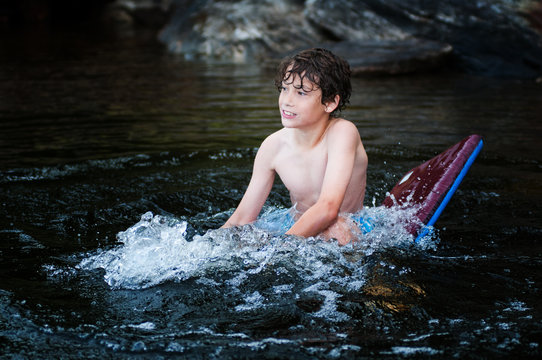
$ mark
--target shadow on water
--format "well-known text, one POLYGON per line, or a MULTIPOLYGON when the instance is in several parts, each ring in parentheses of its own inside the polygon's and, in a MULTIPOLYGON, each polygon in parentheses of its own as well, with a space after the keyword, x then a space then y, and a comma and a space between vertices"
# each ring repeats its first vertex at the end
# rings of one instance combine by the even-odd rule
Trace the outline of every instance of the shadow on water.
MULTIPOLYGON (((79 34, 50 37, 33 47, 15 40, 1 56, 0 151, 0 275, 0 345, 6 356, 88 358, 148 356, 206 358, 328 358, 351 357, 392 358, 464 357, 477 358, 540 357, 541 226, 540 84, 447 75, 353 80, 354 94, 345 116, 357 124, 370 159, 366 211, 383 219, 381 230, 351 246, 273 235, 250 226, 226 231, 218 229, 239 201, 248 182, 257 146, 267 133, 279 128, 272 74, 257 67, 188 63, 172 56, 148 39, 83 37, 79 34), (484 135, 485 148, 437 224, 437 236, 425 245, 416 246, 393 226, 398 220, 378 206, 387 192, 405 172, 473 132, 484 135)), ((277 182, 266 206, 269 210, 289 207, 287 190, 277 182)))

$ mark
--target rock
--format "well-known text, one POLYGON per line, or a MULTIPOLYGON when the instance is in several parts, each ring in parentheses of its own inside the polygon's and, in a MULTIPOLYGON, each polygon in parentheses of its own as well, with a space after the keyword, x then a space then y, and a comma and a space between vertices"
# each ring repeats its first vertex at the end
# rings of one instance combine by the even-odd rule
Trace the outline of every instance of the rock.
POLYGON ((421 0, 374 0, 365 2, 379 16, 387 19, 399 28, 415 37, 449 43, 454 47, 455 65, 463 71, 491 76, 520 77, 535 77, 542 72, 542 53, 541 38, 531 27, 522 15, 522 5, 527 2, 512 2, 505 0, 482 0, 476 1, 442 0, 429 2, 421 0))
POLYGON ((461 71, 491 76, 526 77, 537 78, 542 74, 542 44, 540 30, 542 7, 540 1, 526 0, 515 2, 508 0, 442 0, 436 1, 414 0, 280 0, 276 1, 238 0, 223 1, 213 0, 177 0, 177 11, 159 36, 172 52, 183 54, 188 59, 209 59, 238 62, 258 61, 300 48, 305 48, 324 43, 337 47, 350 60, 358 73, 370 72, 392 74, 435 69, 448 60, 461 71))
POLYGON ((173 19, 160 33, 159 39, 165 43, 171 52, 182 54, 188 59, 206 59, 223 60, 243 63, 249 61, 258 61, 272 53, 278 53, 286 51, 315 42, 320 42, 325 39, 310 25, 303 14, 304 8, 303 1, 273 0, 256 1, 252 0, 229 1, 193 0, 186 8, 178 7, 173 19))
POLYGON ((531 28, 538 32, 542 36, 542 1, 528 1, 524 3, 523 2, 523 6, 519 8, 519 12, 529 23, 531 28))
POLYGON ((169 19, 172 6, 172 0, 116 0, 109 4, 104 12, 103 17, 105 21, 116 24, 121 25, 141 26, 151 28, 160 28, 166 25, 169 19))
POLYGON ((436 70, 446 65, 450 59, 453 49, 451 45, 432 41, 417 39, 406 39, 404 40, 360 41, 345 41, 327 46, 327 48, 348 61, 351 67, 353 75, 391 75, 404 74, 416 72, 424 72, 436 70))
POLYGON ((338 0, 332 1, 322 1, 318 0, 309 2, 308 1, 304 15, 308 18, 311 24, 325 34, 331 40, 335 39, 340 41, 349 40, 396 40, 408 38, 410 34, 394 24, 388 19, 373 11, 365 1, 338 0))

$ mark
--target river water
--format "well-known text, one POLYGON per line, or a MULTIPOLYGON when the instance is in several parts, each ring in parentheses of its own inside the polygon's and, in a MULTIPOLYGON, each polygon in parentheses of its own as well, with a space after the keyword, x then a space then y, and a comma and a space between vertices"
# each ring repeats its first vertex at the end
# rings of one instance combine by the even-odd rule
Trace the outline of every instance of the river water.
MULTIPOLYGON (((542 354, 542 308, 540 304, 542 280, 542 86, 531 81, 492 79, 446 73, 388 78, 354 78, 352 101, 344 116, 356 123, 370 159, 365 214, 381 220, 375 230, 355 244, 340 248, 336 243, 280 236, 253 226, 217 231, 241 198, 249 179, 253 157, 263 137, 280 127, 272 70, 265 66, 194 63, 166 53, 150 33, 135 37, 87 32, 70 34, 37 31, 3 38, 0 59, 0 353, 7 358, 324 358, 539 358, 542 354), (409 214, 379 207, 387 191, 410 169, 474 132, 484 136, 485 147, 436 225, 435 235, 417 246, 397 225, 409 214)), ((273 212, 289 206, 287 191, 277 181, 265 209, 273 212)))

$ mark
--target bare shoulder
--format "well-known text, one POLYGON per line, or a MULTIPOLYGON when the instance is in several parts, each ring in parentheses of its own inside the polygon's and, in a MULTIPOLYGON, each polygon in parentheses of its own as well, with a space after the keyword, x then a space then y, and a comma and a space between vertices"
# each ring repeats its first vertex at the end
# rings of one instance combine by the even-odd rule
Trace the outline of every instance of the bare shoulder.
POLYGON ((282 147, 283 141, 282 129, 269 135, 264 139, 259 148, 255 159, 257 163, 265 166, 270 169, 275 169, 276 165, 276 157, 282 147))
POLYGON ((281 129, 267 136, 262 143, 260 148, 263 150, 268 151, 273 151, 280 147, 282 142, 284 141, 284 130, 286 129, 281 129))
POLYGON ((362 164, 366 164, 368 160, 360 135, 359 131, 355 124, 350 121, 340 118, 342 119, 336 119, 334 124, 330 127, 328 135, 328 151, 337 154, 342 154, 338 156, 344 156, 344 154, 349 153, 355 154, 356 161, 362 164))
POLYGON ((360 141, 360 137, 359 132, 355 124, 350 121, 341 118, 337 118, 329 129, 328 135, 331 141, 337 140, 346 141, 352 141, 356 142, 360 141))

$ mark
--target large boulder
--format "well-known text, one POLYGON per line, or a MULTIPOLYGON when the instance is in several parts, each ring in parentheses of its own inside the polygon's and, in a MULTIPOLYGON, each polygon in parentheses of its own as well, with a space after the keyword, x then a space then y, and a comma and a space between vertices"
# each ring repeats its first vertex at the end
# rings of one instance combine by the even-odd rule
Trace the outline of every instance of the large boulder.
POLYGON ((183 54, 186 58, 240 62, 262 61, 299 48, 325 45, 339 49, 359 73, 370 73, 372 68, 377 73, 401 73, 438 68, 446 60, 452 60, 453 65, 464 71, 492 76, 535 77, 542 75, 541 6, 540 1, 530 0, 517 1, 503 0, 441 0, 437 1, 415 0, 240 0, 220 1, 216 0, 177 0, 175 12, 167 26, 162 30, 159 37, 172 52, 183 54))
MULTIPOLYGON (((532 14, 539 1, 480 0, 476 1, 466 0, 441 0, 437 1, 415 0, 367 0, 363 2, 377 15, 385 19, 412 36, 447 43, 453 46, 457 66, 465 71, 493 76, 534 77, 542 75, 542 35, 536 31, 532 23, 526 20, 526 15, 532 14)), ((323 6, 327 1, 318 1, 323 6)))
POLYGON ((187 59, 202 59, 240 62, 259 61, 274 53, 280 53, 303 46, 323 42, 326 38, 317 32, 315 28, 309 24, 304 14, 305 7, 302 1, 278 0, 250 0, 228 1, 195 0, 182 2, 185 6, 178 6, 172 20, 162 31, 159 37, 168 47, 171 52, 183 54, 187 59))

